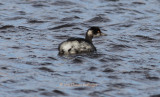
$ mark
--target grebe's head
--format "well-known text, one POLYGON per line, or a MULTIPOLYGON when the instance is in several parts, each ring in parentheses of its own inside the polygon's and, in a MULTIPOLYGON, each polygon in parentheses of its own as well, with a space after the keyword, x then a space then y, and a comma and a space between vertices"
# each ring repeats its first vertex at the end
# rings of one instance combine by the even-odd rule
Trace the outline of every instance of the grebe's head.
POLYGON ((89 36, 95 37, 100 36, 105 36, 106 34, 101 32, 100 28, 98 27, 97 27, 93 26, 95 27, 90 27, 90 29, 88 29, 87 34, 89 36))
POLYGON ((90 30, 89 28, 86 34, 86 39, 92 41, 92 38, 95 37, 102 36, 106 36, 107 34, 101 32, 100 28, 98 27, 92 26, 94 27, 90 27, 90 30))

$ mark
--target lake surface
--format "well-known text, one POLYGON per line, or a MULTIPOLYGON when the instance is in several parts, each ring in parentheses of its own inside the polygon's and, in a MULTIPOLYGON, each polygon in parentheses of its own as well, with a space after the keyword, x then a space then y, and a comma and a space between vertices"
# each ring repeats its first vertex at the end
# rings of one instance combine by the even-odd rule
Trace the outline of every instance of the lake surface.
POLYGON ((160 97, 160 0, 4 0, 0 0, 0 93, 1 97, 61 97, 65 96, 72 97, 160 97), (103 32, 109 35, 93 39, 93 42, 97 49, 97 52, 92 54, 87 54, 67 56, 58 56, 58 45, 63 41, 70 37, 84 37, 87 29, 92 26, 99 26, 103 32))

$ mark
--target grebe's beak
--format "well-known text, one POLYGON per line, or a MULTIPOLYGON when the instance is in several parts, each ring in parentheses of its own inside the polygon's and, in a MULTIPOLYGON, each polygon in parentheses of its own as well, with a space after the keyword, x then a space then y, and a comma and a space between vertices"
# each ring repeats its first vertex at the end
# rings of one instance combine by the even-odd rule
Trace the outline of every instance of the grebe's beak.
POLYGON ((100 35, 101 36, 107 36, 107 34, 101 32, 100 35))

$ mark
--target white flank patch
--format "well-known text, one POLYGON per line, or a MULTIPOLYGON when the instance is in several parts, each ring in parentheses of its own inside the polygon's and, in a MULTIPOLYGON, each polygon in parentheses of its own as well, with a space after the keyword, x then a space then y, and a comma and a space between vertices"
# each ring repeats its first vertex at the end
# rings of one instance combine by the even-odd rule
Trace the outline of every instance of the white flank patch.
POLYGON ((79 52, 84 52, 88 51, 93 50, 92 46, 84 41, 84 42, 79 43, 78 41, 65 41, 67 42, 63 42, 60 47, 61 48, 59 49, 64 51, 64 54, 74 54, 78 51, 79 52))

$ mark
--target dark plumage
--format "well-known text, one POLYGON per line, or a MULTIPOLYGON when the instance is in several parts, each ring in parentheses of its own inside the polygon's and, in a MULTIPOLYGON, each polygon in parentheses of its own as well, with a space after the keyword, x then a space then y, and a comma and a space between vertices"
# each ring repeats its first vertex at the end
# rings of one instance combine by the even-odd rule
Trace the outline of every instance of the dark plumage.
POLYGON ((102 33, 99 28, 100 27, 91 27, 86 33, 86 34, 85 38, 75 38, 73 37, 68 39, 68 40, 61 43, 58 48, 59 52, 60 55, 67 54, 74 54, 83 53, 92 52, 96 51, 96 49, 92 42, 93 37, 105 35, 107 34, 102 33))

